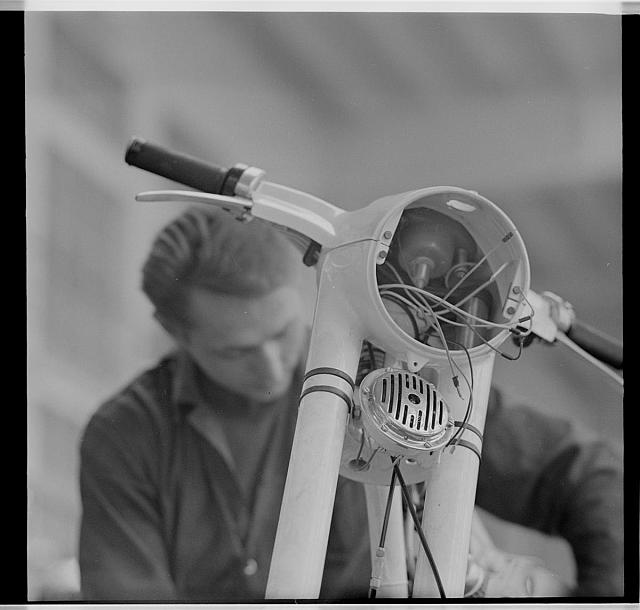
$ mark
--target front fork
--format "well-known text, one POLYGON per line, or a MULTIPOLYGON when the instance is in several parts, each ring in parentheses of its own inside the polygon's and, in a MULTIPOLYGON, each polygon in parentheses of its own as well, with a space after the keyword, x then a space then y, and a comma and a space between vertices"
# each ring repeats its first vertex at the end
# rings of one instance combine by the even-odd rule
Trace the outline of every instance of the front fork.
MULTIPOLYGON (((426 472, 424 481, 426 489, 422 527, 442 583, 446 597, 463 598, 464 592, 477 482, 484 426, 495 357, 493 352, 473 364, 473 405, 472 414, 456 444, 442 449, 440 454, 433 456, 434 463, 426 472)), ((440 592, 432 567, 412 526, 408 535, 414 538, 405 545, 405 535, 391 535, 391 525, 385 546, 385 570, 378 597, 391 597, 406 596, 407 590, 400 596, 402 573, 406 574, 406 547, 418 550, 412 589, 412 598, 440 598, 440 592)), ((380 535, 380 518, 387 498, 385 486, 368 486, 364 487, 377 487, 377 494, 369 492, 367 498, 373 559, 380 535)), ((457 427, 462 423, 468 400, 468 387, 462 400, 447 375, 441 374, 437 389, 452 409, 457 427)), ((470 378, 469 366, 457 362, 465 375, 470 378)), ((400 498, 397 492, 392 503, 400 510, 400 498)), ((395 518, 392 510, 390 523, 395 518)))
POLYGON ((315 599, 319 596, 344 439, 349 413, 352 407, 355 378, 363 339, 357 312, 353 311, 342 268, 351 264, 353 258, 347 250, 326 258, 319 275, 318 291, 304 384, 302 389, 296 426, 266 592, 266 599, 315 599))
MULTIPOLYGON (((426 492, 422 525, 447 597, 463 597, 478 474, 484 426, 494 361, 494 352, 473 366, 474 386, 474 401, 472 415, 456 446, 445 448, 438 464, 430 470, 426 483, 426 492)), ((440 597, 432 569, 424 552, 418 554, 412 597, 421 598, 440 597)), ((454 404, 453 387, 439 387, 440 391, 449 399, 449 404, 454 404)), ((456 421, 462 422, 461 411, 454 412, 456 421)))

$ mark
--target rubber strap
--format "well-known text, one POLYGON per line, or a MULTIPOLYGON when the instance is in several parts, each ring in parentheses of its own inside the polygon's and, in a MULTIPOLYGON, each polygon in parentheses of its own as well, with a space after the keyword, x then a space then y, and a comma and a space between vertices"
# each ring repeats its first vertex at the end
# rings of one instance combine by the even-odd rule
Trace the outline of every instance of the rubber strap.
POLYGON ((352 407, 352 399, 343 391, 339 389, 332 386, 324 385, 317 385, 306 389, 300 394, 299 402, 301 402, 304 397, 314 392, 326 392, 331 393, 343 399, 347 405, 350 414, 351 413, 352 407))
POLYGON ((338 369, 331 367, 318 367, 307 372, 304 376, 303 381, 305 381, 311 377, 317 375, 323 374, 336 376, 342 379, 348 383, 353 388, 355 388, 355 383, 349 375, 342 371, 338 369))

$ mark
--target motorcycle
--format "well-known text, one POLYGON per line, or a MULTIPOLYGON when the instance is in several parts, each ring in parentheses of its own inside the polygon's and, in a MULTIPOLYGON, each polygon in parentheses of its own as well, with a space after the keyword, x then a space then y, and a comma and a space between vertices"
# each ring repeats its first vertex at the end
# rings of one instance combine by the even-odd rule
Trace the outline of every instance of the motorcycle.
POLYGON ((378 199, 362 209, 347 211, 313 195, 265 180, 265 171, 241 163, 225 169, 135 137, 127 147, 125 162, 195 189, 140 192, 135 199, 142 202, 172 201, 216 205, 245 223, 254 218, 269 222, 285 234, 300 251, 305 265, 316 268, 318 290, 298 416, 266 592, 266 599, 318 599, 338 475, 364 484, 371 542, 372 571, 369 597, 453 598, 531 594, 531 574, 537 574, 538 586, 549 595, 562 595, 562 585, 527 559, 512 559, 495 550, 473 511, 489 391, 496 354, 515 360, 533 338, 567 344, 622 386, 622 345, 577 319, 571 305, 553 293, 537 293, 530 289, 530 267, 526 247, 516 227, 498 206, 474 191, 448 186, 423 188, 378 199))

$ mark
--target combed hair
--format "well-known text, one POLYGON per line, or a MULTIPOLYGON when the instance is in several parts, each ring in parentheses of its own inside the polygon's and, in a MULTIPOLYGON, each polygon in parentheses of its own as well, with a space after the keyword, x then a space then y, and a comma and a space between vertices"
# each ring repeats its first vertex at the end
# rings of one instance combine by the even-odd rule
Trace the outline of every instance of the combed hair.
POLYGON ((186 299, 191 288, 207 289, 214 293, 245 297, 262 296, 291 281, 299 264, 299 255, 287 239, 265 222, 255 219, 248 222, 240 222, 219 208, 191 207, 164 227, 156 237, 142 271, 142 289, 154 306, 158 315, 181 324, 186 323, 186 299))

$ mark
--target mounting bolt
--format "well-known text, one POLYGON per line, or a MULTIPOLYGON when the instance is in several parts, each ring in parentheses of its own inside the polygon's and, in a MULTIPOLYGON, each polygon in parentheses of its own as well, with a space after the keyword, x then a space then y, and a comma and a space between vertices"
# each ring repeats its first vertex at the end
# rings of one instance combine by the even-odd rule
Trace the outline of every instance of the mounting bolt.
POLYGON ((510 307, 507 308, 506 311, 507 314, 511 315, 515 314, 516 310, 515 308, 510 306, 510 307))
POLYGON ((383 235, 383 238, 386 239, 391 239, 392 235, 392 232, 390 231, 385 231, 383 235))
POLYGON ((517 295, 521 293, 521 290, 519 286, 515 286, 512 288, 512 292, 517 295))
POLYGON ((382 260, 386 258, 387 253, 383 250, 378 253, 378 258, 382 260))

